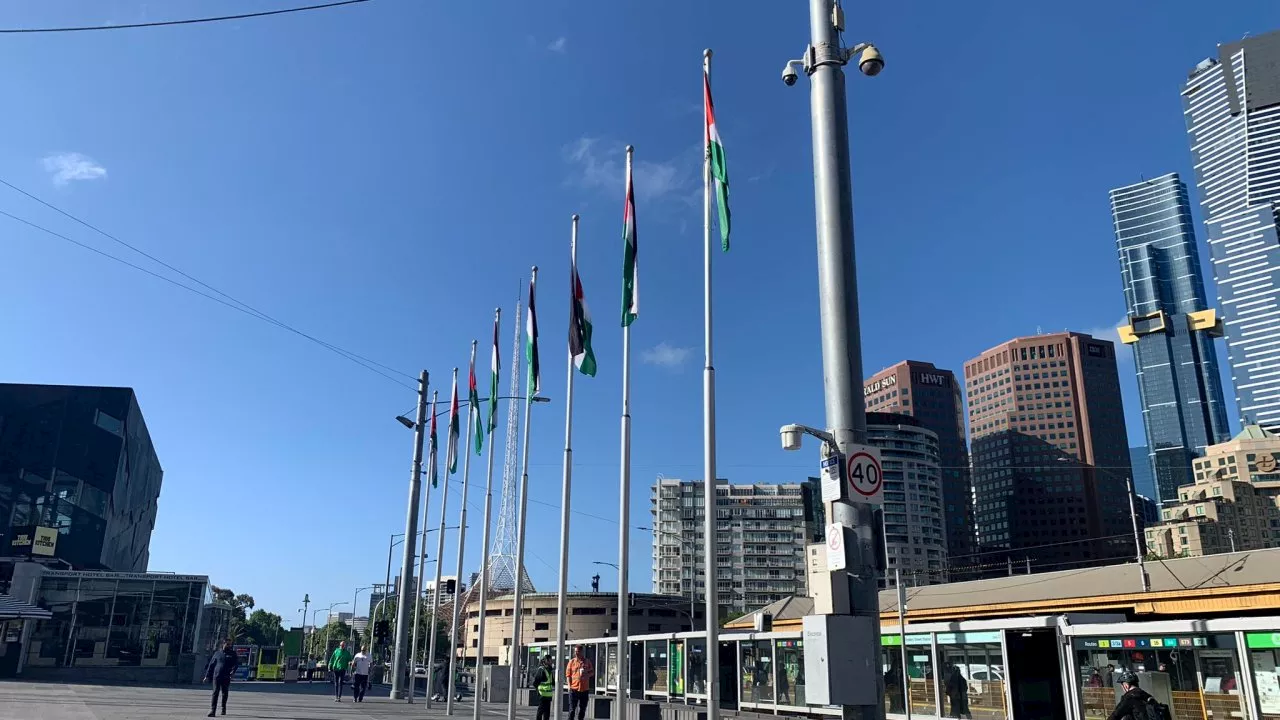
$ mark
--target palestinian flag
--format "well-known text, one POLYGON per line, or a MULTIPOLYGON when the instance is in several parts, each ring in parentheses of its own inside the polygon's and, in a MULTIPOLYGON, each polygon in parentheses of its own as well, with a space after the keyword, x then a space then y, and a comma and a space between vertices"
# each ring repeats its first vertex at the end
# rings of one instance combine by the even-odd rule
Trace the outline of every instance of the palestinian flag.
POLYGON ((624 211, 624 249, 622 326, 629 326, 638 315, 637 240, 634 194, 631 168, 628 164, 626 180, 626 195, 624 211))
POLYGON ((474 445, 476 454, 481 455, 483 443, 483 428, 480 411, 475 370, 475 344, 473 341, 471 357, 469 365, 469 412, 475 413, 474 445))
POLYGON ((437 463, 434 461, 437 455, 437 414, 436 410, 437 402, 433 399, 431 410, 429 445, 429 463, 431 470, 431 484, 434 489, 438 484, 438 472, 437 463))
POLYGON ((526 356, 529 372, 526 390, 527 401, 531 402, 540 392, 540 372, 538 342, 538 330, 536 317, 535 300, 536 272, 530 281, 528 304, 526 315, 526 356))
POLYGON ((450 410, 449 433, 447 444, 447 472, 455 475, 457 468, 457 462, 459 438, 459 402, 456 370, 455 369, 453 384, 450 410))
POLYGON ((571 318, 569 332, 569 350, 575 366, 585 375, 594 377, 597 369, 595 357, 591 346, 592 326, 589 312, 586 305, 582 286, 576 265, 576 252, 571 262, 571 318))
POLYGON ((495 317, 492 352, 491 357, 491 378, 489 398, 489 413, 488 432, 491 436, 497 425, 496 415, 497 411, 500 367, 499 342, 499 328, 500 322, 499 318, 495 317))
POLYGON ((706 151, 715 185, 719 216, 719 226, 723 251, 729 251, 730 223, 730 210, 728 204, 728 181, 724 150, 716 123, 708 76, 704 68, 704 98, 706 131, 705 136, 706 151))

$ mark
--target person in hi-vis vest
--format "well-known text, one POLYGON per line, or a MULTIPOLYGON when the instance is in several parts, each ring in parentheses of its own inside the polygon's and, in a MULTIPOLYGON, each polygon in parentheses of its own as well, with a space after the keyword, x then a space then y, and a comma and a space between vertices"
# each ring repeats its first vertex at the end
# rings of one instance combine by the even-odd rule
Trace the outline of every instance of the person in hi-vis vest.
POLYGON ((556 693, 554 663, 549 653, 542 657, 539 669, 535 673, 532 680, 539 694, 539 703, 537 711, 536 720, 549 720, 552 700, 556 693))

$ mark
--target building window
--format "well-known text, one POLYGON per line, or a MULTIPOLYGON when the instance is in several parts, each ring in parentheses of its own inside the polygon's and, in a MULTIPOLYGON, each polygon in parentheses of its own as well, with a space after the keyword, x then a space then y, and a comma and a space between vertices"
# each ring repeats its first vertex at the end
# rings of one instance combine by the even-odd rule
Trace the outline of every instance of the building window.
POLYGON ((549 623, 542 622, 540 623, 535 623, 534 628, 535 631, 540 630, 549 630, 549 623))

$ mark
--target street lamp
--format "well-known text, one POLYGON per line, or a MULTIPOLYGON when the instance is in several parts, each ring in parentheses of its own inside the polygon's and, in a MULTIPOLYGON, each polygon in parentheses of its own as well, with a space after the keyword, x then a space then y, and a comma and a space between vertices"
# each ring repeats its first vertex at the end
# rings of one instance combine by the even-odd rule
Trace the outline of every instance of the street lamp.
MULTIPOLYGON (((689 630, 695 630, 698 622, 694 613, 695 608, 698 604, 698 592, 696 580, 698 576, 698 565, 694 560, 695 553, 690 553, 689 560, 690 569, 689 578, 689 630)), ((685 552, 685 537, 677 533, 669 533, 665 530, 660 530, 656 528, 635 528, 651 533, 676 539, 680 546, 680 552, 685 552)), ((685 568, 683 563, 680 568, 685 568)), ((691 547, 695 543, 689 543, 691 547)))
POLYGON ((611 562, 603 561, 593 561, 593 564, 598 565, 604 565, 612 567, 616 570, 620 571, 619 565, 611 562))
MULTIPOLYGON (((356 615, 356 609, 358 605, 358 594, 363 591, 367 590, 371 590, 376 586, 372 586, 361 587, 356 589, 353 595, 353 600, 351 604, 352 610, 352 622, 349 628, 349 642, 354 643, 354 623, 356 615)), ((371 617, 369 622, 372 622, 371 617)))
MULTIPOLYGON (((846 49, 842 41, 846 18, 838 0, 810 0, 810 40, 801 59, 787 62, 782 79, 787 86, 798 81, 797 65, 810 77, 817 262, 826 435, 823 439, 847 458, 866 440, 866 416, 861 387, 863 377, 854 235, 847 108, 843 67, 857 55, 858 68, 866 76, 876 76, 884 67, 884 58, 874 46, 865 42, 846 49)), ((877 547, 883 540, 875 505, 842 495, 840 499, 828 503, 828 521, 850 529, 857 550, 846 549, 852 567, 830 575, 827 582, 849 588, 835 603, 834 614, 851 615, 863 640, 860 647, 840 648, 849 657, 874 657, 879 651, 879 604, 877 547)), ((840 685, 847 687, 875 687, 876 693, 863 693, 863 697, 883 696, 883 678, 867 664, 854 676, 842 678, 840 685)), ((708 663, 708 720, 718 720, 717 668, 714 663, 708 663)), ((856 712, 867 718, 883 718, 884 708, 874 703, 842 708, 844 717, 856 712)), ((795 450, 807 428, 790 425, 782 432, 784 449, 795 450)), ((830 686, 815 689, 814 699, 833 696, 830 686)))

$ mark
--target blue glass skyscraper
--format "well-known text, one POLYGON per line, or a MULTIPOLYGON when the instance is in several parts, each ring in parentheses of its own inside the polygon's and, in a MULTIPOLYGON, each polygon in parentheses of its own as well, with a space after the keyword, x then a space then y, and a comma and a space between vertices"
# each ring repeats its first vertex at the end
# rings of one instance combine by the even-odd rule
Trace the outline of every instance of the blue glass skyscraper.
POLYGON ((1206 446, 1230 439, 1213 339, 1221 335, 1221 323, 1208 304, 1198 257, 1186 185, 1173 173, 1110 191, 1110 198, 1129 322, 1118 330, 1122 341, 1133 348, 1149 455, 1159 502, 1176 501, 1178 487, 1193 483, 1192 459, 1203 453, 1206 446))

